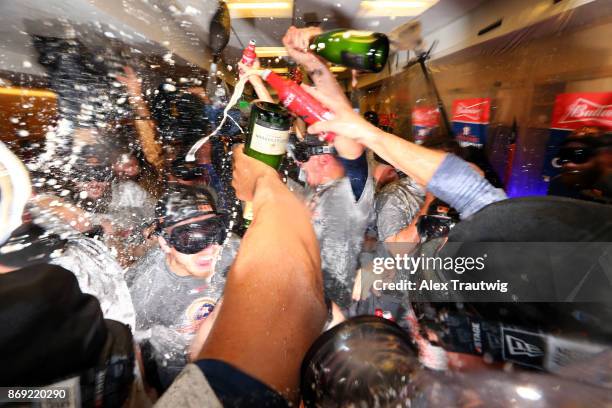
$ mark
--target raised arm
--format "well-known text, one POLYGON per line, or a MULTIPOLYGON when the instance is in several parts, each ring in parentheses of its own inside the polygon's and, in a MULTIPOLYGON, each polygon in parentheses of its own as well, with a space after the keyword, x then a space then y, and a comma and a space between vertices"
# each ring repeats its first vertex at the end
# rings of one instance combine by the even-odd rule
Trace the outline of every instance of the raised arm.
POLYGON ((250 71, 252 72, 249 76, 249 80, 258 98, 259 99, 266 102, 274 103, 274 100, 268 91, 260 75, 259 75, 254 72, 260 69, 260 63, 258 57, 254 62, 252 67, 248 67, 240 62, 238 63, 239 71, 241 72, 240 77, 248 74, 246 73, 250 71))
MULTIPOLYGON (((345 97, 344 92, 325 62, 318 58, 315 54, 308 52, 309 39, 321 32, 320 28, 309 27, 311 28, 298 29, 291 26, 283 38, 283 44, 287 50, 289 56, 299 64, 303 66, 319 91, 323 93, 333 100, 332 104, 346 108, 351 108, 351 102, 345 97)), ((357 159, 363 152, 363 146, 346 137, 340 136, 335 142, 335 146, 340 156, 349 159, 357 159)))
POLYGON ((351 109, 341 105, 334 105, 334 97, 330 97, 316 89, 305 87, 307 91, 321 102, 332 109, 336 118, 332 120, 319 122, 309 127, 309 133, 331 132, 350 138, 372 150, 396 168, 411 176, 416 182, 426 187, 430 192, 456 209, 464 219, 490 203, 506 199, 504 191, 494 187, 475 170, 470 164, 451 154, 423 147, 391 134, 384 132, 369 123, 351 109))
POLYGON ((129 96, 128 100, 136 116, 134 120, 138 136, 146 159, 158 172, 158 174, 162 174, 164 161, 163 159, 161 146, 157 142, 155 124, 151 117, 150 111, 142 95, 142 89, 141 80, 130 66, 124 67, 125 75, 116 77, 125 86, 129 96))
POLYGON ((322 330, 327 314, 323 293, 319 248, 307 209, 286 187, 273 169, 243 154, 241 146, 234 150, 234 185, 237 195, 241 200, 252 201, 254 210, 254 220, 242 241, 239 252, 229 273, 225 288, 223 304, 209 335, 199 355, 199 359, 216 359, 230 364, 271 387, 297 405, 300 368, 304 354, 322 330))

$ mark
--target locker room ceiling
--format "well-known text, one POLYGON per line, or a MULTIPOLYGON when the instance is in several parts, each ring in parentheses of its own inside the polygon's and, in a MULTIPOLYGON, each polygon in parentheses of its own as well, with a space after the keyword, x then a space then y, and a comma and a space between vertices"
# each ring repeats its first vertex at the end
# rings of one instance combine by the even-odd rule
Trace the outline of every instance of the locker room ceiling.
MULTIPOLYGON (((19 1, 0 1, 0 71, 19 72, 44 75, 44 71, 36 62, 36 54, 31 45, 30 34, 64 37, 75 36, 84 43, 96 46, 96 42, 110 40, 123 42, 146 54, 166 55, 170 49, 180 60, 188 61, 204 68, 208 67, 210 56, 207 50, 208 26, 217 4, 216 0, 21 0, 19 1)), ((440 0, 419 16, 387 16, 365 17, 359 15, 359 8, 362 2, 358 0, 295 0, 290 6, 291 17, 232 18, 232 32, 230 42, 223 55, 227 63, 235 62, 244 46, 251 39, 256 39, 258 46, 280 46, 282 35, 292 23, 302 27, 306 22, 319 22, 324 29, 346 27, 387 32, 415 18, 420 20, 425 34, 453 21, 487 0, 440 0)), ((287 2, 292 0, 278 0, 278 3, 287 2)), ((261 2, 270 0, 247 0, 261 2)))

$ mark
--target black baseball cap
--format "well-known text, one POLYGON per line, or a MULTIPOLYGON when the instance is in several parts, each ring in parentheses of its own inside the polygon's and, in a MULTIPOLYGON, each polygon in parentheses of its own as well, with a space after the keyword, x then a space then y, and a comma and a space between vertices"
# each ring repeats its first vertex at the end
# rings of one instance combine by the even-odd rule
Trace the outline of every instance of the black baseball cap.
POLYGON ((334 147, 326 142, 320 140, 317 136, 313 135, 307 134, 303 140, 299 140, 295 134, 291 134, 288 145, 288 150, 291 157, 295 160, 301 162, 306 162, 311 156, 327 154, 337 155, 334 147))
POLYGON ((158 202, 156 209, 156 216, 158 219, 158 227, 161 229, 167 228, 186 220, 197 217, 210 214, 217 214, 217 205, 212 192, 205 186, 200 186, 196 187, 181 185, 176 185, 166 192, 158 202))

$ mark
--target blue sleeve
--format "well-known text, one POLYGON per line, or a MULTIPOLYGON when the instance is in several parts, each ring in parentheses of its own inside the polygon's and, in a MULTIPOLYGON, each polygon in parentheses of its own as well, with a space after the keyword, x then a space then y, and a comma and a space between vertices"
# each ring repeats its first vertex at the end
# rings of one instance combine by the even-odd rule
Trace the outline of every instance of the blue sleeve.
POLYGON ((365 150, 360 157, 356 159, 347 159, 338 157, 344 168, 346 176, 349 178, 354 196, 356 201, 359 200, 364 190, 368 176, 368 166, 366 153, 365 150))
POLYGON ((443 201, 447 203, 458 211, 462 220, 475 213, 488 204, 506 199, 507 197, 504 191, 493 186, 483 177, 477 172, 465 161, 451 154, 448 154, 427 185, 427 190, 443 201))

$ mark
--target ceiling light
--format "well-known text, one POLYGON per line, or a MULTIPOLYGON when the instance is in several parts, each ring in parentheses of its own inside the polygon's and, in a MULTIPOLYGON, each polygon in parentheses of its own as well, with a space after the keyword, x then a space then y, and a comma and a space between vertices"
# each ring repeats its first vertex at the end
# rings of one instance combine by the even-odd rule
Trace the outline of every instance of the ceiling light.
POLYGON ((397 17, 416 16, 421 14, 429 8, 438 2, 438 0, 407 1, 397 0, 370 0, 372 1, 363 0, 360 5, 359 15, 363 17, 380 17, 382 16, 397 17))
POLYGON ((0 95, 7 95, 28 97, 51 98, 55 99, 57 96, 56 94, 50 91, 42 90, 38 89, 20 88, 15 88, 7 87, 9 88, 2 87, 4 88, 0 88, 0 95))
POLYGON ((231 0, 226 2, 232 18, 264 18, 268 17, 289 18, 293 15, 293 0, 275 1, 267 1, 231 0))
POLYGON ((276 57, 288 56, 287 50, 283 47, 258 47, 260 46, 256 47, 256 53, 259 58, 276 57))

